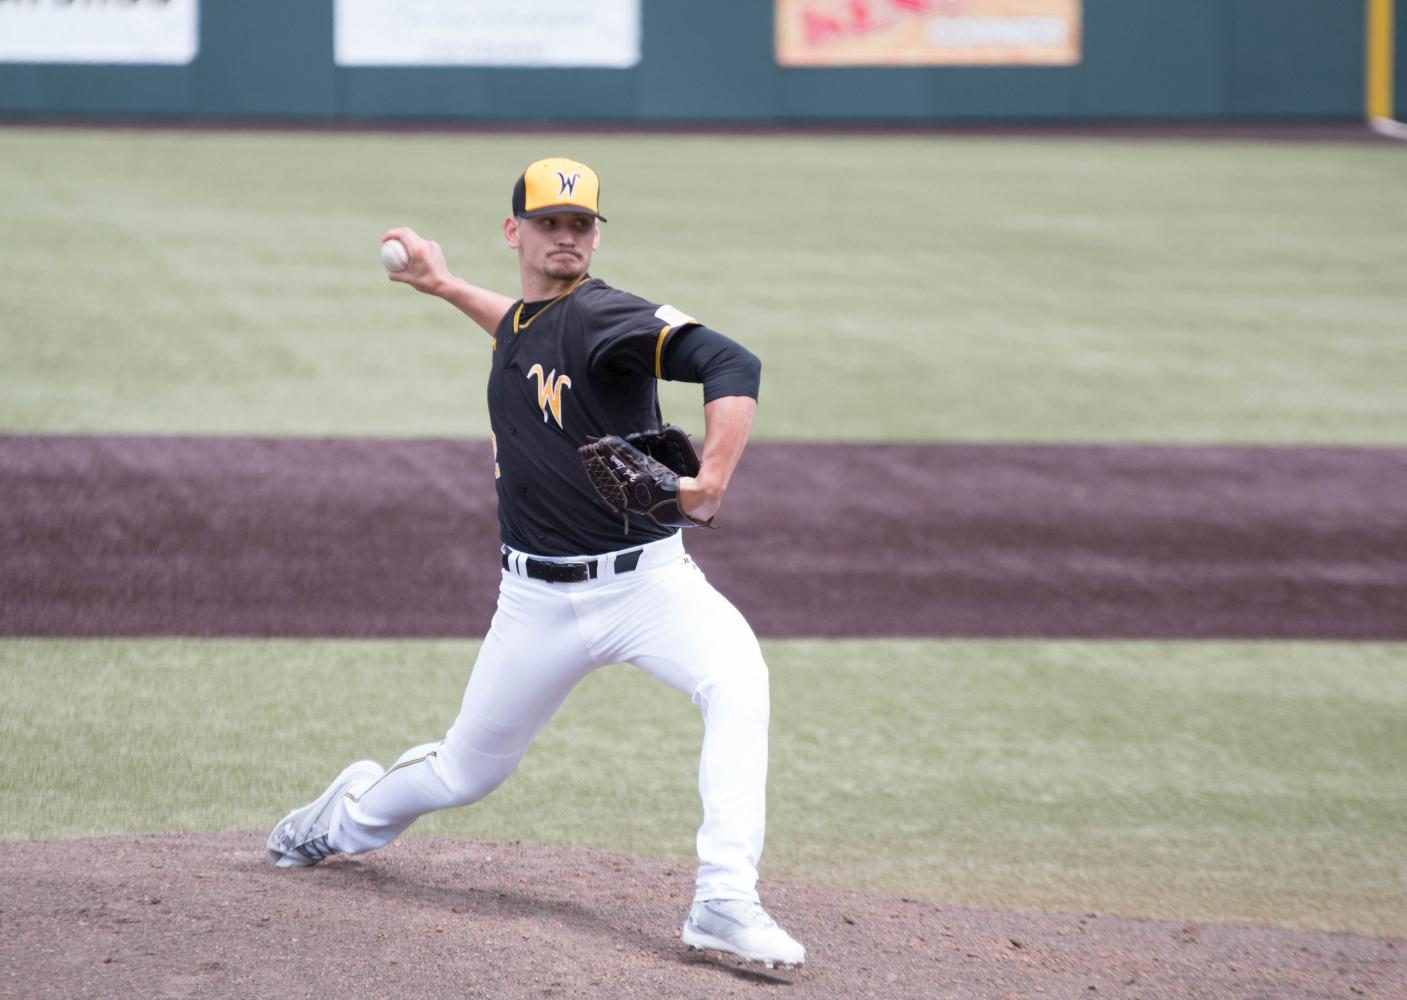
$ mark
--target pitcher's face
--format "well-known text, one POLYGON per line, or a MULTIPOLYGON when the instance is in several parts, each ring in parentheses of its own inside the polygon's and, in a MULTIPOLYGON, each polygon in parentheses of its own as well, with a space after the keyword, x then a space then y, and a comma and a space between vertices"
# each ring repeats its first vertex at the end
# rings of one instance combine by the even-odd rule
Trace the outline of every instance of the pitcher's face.
POLYGON ((594 251, 599 245, 600 231, 595 217, 577 212, 561 212, 530 218, 510 218, 505 224, 505 236, 510 246, 518 251, 522 263, 529 269, 557 282, 574 280, 587 274, 594 251))

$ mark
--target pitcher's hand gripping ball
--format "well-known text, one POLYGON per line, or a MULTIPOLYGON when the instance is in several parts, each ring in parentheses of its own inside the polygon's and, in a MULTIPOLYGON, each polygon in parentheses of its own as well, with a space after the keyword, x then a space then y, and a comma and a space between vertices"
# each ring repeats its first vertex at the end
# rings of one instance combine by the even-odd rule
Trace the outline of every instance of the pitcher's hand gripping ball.
POLYGON ((610 434, 590 441, 579 450, 588 478, 606 506, 625 519, 628 531, 628 513, 642 514, 664 527, 711 526, 711 521, 700 521, 683 512, 679 499, 679 478, 697 476, 701 465, 687 435, 679 428, 667 425, 659 431, 637 433, 624 438, 610 434))

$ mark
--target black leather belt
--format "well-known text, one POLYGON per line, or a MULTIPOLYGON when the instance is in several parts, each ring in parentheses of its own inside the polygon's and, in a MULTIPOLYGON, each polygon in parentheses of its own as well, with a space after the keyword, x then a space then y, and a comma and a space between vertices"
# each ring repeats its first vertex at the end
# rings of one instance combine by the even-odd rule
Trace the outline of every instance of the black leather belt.
MULTIPOLYGON (((576 583, 598 578, 600 559, 569 562, 555 562, 522 555, 517 561, 524 575, 532 579, 553 583, 576 583)), ((633 571, 637 568, 643 550, 634 550, 617 556, 614 560, 614 571, 617 575, 633 571)), ((503 552, 502 564, 505 569, 511 569, 509 553, 503 552)))

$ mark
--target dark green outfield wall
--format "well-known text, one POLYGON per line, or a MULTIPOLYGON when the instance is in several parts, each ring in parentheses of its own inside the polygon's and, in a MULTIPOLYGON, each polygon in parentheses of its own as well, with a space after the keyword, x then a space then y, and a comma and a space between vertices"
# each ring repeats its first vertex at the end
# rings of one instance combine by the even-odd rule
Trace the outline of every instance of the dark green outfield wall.
MULTIPOLYGON (((1085 0, 1084 62, 1069 68, 782 69, 773 62, 772 4, 766 0, 643 0, 643 61, 629 70, 578 70, 339 68, 333 64, 333 0, 203 0, 199 57, 188 67, 151 67, 0 64, 0 115, 14 116, 156 116, 349 120, 421 117, 498 121, 527 120, 804 122, 830 120, 957 121, 970 119, 1242 118, 1359 117, 1364 107, 1364 3, 1354 0, 1085 0)), ((1398 72, 1398 107, 1407 107, 1407 72, 1398 72)), ((1399 61, 1407 46, 1407 17, 1399 17, 1399 61)))
POLYGON ((1396 62, 1394 102, 1397 116, 1400 120, 1407 115, 1407 5, 1398 0, 1397 4, 1395 24, 1395 46, 1396 62))

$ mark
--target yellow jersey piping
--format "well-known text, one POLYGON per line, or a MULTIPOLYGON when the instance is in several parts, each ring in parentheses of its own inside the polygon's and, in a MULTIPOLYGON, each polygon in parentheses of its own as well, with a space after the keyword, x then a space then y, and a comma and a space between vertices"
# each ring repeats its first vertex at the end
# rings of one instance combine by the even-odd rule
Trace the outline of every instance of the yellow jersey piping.
POLYGON ((662 371, 662 356, 665 343, 673 327, 669 326, 665 326, 659 333, 655 353, 655 376, 658 380, 663 378, 662 371))
POLYGON ((567 297, 583 284, 592 279, 589 275, 582 278, 570 288, 546 304, 531 317, 527 320, 520 322, 521 313, 526 303, 521 301, 515 310, 513 318, 513 330, 515 334, 531 325, 537 318, 558 302, 567 297))

